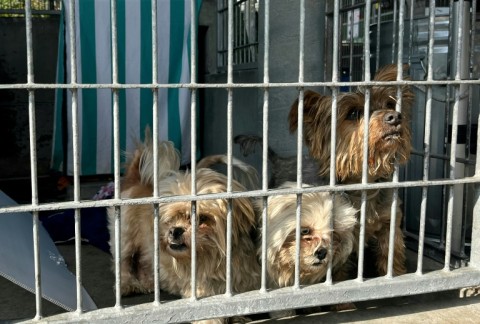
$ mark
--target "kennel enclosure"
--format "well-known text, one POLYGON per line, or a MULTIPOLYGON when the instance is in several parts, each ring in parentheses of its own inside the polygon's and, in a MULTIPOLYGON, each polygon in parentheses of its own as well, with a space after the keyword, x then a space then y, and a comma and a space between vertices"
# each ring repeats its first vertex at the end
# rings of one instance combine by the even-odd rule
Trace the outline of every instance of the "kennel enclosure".
MULTIPOLYGON (((126 307, 120 293, 119 259, 115 259, 115 291, 115 307, 83 312, 82 294, 77 294, 77 310, 44 319, 52 322, 132 320, 179 322, 378 299, 470 287, 480 285, 480 209, 478 188, 480 165, 476 158, 479 110, 478 99, 478 66, 477 1, 388 1, 330 0, 325 2, 309 0, 279 2, 248 0, 217 0, 181 1, 192 14, 189 29, 189 79, 176 82, 160 82, 153 71, 151 82, 129 83, 120 82, 117 73, 120 58, 117 50, 118 8, 128 2, 111 0, 109 4, 112 76, 110 83, 82 83, 72 77, 68 83, 38 83, 33 62, 31 1, 25 1, 26 40, 28 77, 26 82, 0 84, 0 92, 20 89, 28 92, 28 99, 32 203, 0 207, 0 214, 23 212, 31 212, 33 216, 33 234, 36 271, 36 316, 32 321, 42 321, 42 282, 40 276, 38 233, 40 211, 115 206, 117 211, 126 204, 155 204, 176 201, 198 201, 204 199, 250 197, 263 200, 269 195, 298 194, 298 211, 301 218, 302 192, 327 191, 338 194, 344 191, 392 188, 403 202, 404 232, 408 245, 417 255, 412 271, 402 276, 392 276, 391 267, 386 277, 365 278, 360 270, 354 279, 336 283, 328 274, 325 281, 311 286, 300 286, 296 267, 296 283, 291 287, 271 290, 266 286, 264 253, 260 259, 263 269, 262 284, 259 290, 233 295, 229 287, 231 266, 227 272, 227 289, 226 294, 199 299, 164 300, 158 284, 158 269, 154 272, 157 283, 153 302, 126 307), (305 89, 311 88, 333 96, 357 87, 379 86, 370 78, 379 67, 389 63, 410 65, 411 80, 391 83, 399 86, 407 84, 413 88, 416 96, 412 117, 414 153, 409 163, 396 171, 391 182, 342 185, 331 179, 328 185, 302 189, 301 158, 305 151, 301 134, 289 134, 286 119, 290 105, 297 98, 302 102, 305 89), (197 196, 193 187, 191 196, 159 197, 157 187, 152 198, 120 200, 120 95, 131 88, 151 91, 151 112, 153 120, 158 120, 160 110, 159 93, 169 89, 181 89, 189 92, 189 98, 183 104, 189 108, 190 157, 226 152, 231 157, 241 155, 233 143, 233 136, 243 132, 256 132, 279 154, 297 156, 298 166, 297 189, 268 189, 269 167, 267 145, 246 160, 257 167, 262 177, 262 188, 253 191, 225 193, 197 196), (78 140, 79 124, 75 117, 65 126, 71 129, 73 200, 45 203, 38 201, 36 129, 36 92, 44 89, 62 89, 70 94, 72 116, 77 116, 77 93, 82 90, 112 92, 112 145, 115 188, 115 197, 110 200, 94 201, 81 199, 81 177, 78 140), (427 256, 441 262, 438 269, 426 272, 422 264, 427 256)), ((79 292, 82 285, 80 228, 81 216, 76 217, 76 277, 79 292)), ((164 1, 145 1, 153 27, 162 11, 164 1)), ((61 3, 70 9, 64 23, 74 27, 76 0, 61 3)), ((152 66, 163 64, 156 55, 159 44, 152 28, 152 66)), ((72 45, 77 34, 71 27, 66 35, 72 45)), ((162 130, 155 122, 151 130, 156 138, 162 130)), ((70 64, 75 67, 77 58, 71 53, 70 64)), ((232 179, 231 159, 226 171, 232 179)), ((195 172, 195 158, 189 167, 195 172)), ((118 213, 115 230, 119 230, 118 213)), ((359 269, 365 261, 360 257, 359 269)), ((227 256, 236 252, 227 249, 227 256)))

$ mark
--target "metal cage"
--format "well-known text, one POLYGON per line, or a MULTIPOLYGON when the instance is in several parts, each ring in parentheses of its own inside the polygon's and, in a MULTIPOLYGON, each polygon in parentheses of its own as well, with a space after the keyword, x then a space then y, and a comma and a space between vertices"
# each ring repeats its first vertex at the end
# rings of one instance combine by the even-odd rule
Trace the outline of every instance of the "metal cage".
MULTIPOLYGON (((198 200, 224 198, 250 197, 264 200, 262 214, 266 216, 267 196, 293 194, 298 196, 298 219, 301 217, 302 194, 309 192, 328 192, 339 193, 344 191, 391 188, 404 200, 405 234, 417 255, 416 271, 399 276, 392 276, 392 261, 386 277, 364 278, 360 270, 356 278, 334 284, 329 274, 324 282, 309 286, 300 285, 298 269, 295 273, 295 284, 291 287, 269 290, 266 283, 265 254, 261 256, 262 282, 259 290, 234 295, 230 289, 231 273, 226 270, 227 289, 226 294, 198 299, 163 300, 159 285, 158 268, 155 275, 154 303, 123 307, 120 291, 119 252, 114 259, 116 306, 83 313, 81 293, 77 294, 77 311, 44 318, 50 322, 104 322, 133 319, 174 323, 324 305, 352 302, 442 291, 480 285, 480 236, 479 163, 476 159, 478 112, 478 62, 480 55, 477 49, 477 1, 451 1, 444 7, 436 7, 434 0, 422 6, 414 1, 390 1, 391 6, 383 7, 384 1, 326 1, 325 40, 325 76, 325 80, 305 81, 304 55, 309 44, 305 42, 305 4, 308 0, 299 1, 298 75, 296 82, 270 82, 269 72, 271 1, 259 1, 258 19, 263 21, 263 46, 257 59, 264 62, 258 83, 234 83, 233 68, 236 62, 234 16, 240 4, 257 2, 229 0, 222 9, 222 24, 226 27, 225 53, 218 53, 225 64, 227 80, 223 83, 198 83, 197 78, 197 22, 194 14, 191 25, 191 79, 189 83, 169 84, 152 83, 147 85, 119 84, 116 70, 118 57, 114 46, 112 50, 113 83, 97 85, 77 84, 75 78, 68 84, 43 84, 35 82, 32 54, 31 1, 26 1, 25 9, 28 59, 28 81, 23 84, 1 84, 0 89, 26 89, 29 95, 29 120, 32 190, 32 203, 13 207, 1 207, 0 213, 32 212, 33 216, 33 229, 36 278, 36 299, 37 313, 33 321, 42 321, 42 285, 39 272, 38 215, 39 211, 76 208, 76 267, 77 287, 80 293, 82 281, 81 261, 80 212, 81 208, 116 206, 116 251, 120 252, 120 208, 132 204, 153 204, 157 209, 160 202, 189 201, 194 206, 198 200), (302 106, 305 87, 321 87, 336 94, 346 88, 361 86, 368 88, 379 84, 371 80, 371 72, 384 63, 409 63, 414 72, 412 80, 406 81, 398 80, 392 83, 399 86, 407 84, 415 89, 417 96, 414 147, 414 157, 405 169, 397 169, 391 182, 368 183, 365 177, 359 184, 339 185, 333 180, 327 185, 302 189, 302 162, 303 138, 300 130, 297 140, 297 189, 268 189, 268 152, 265 144, 262 153, 262 188, 254 191, 232 192, 231 186, 226 193, 198 196, 195 191, 189 196, 159 197, 157 187, 153 197, 141 199, 120 199, 120 156, 118 138, 118 90, 132 88, 149 88, 155 94, 159 88, 179 87, 191 90, 191 156, 197 156, 197 98, 204 89, 224 89, 228 94, 226 130, 227 154, 231 158, 233 153, 233 91, 242 88, 256 89, 260 94, 263 118, 261 134, 268 144, 269 126, 270 92, 274 89, 298 89, 298 99, 302 106), (81 201, 78 158, 74 164, 74 200, 60 203, 39 203, 36 163, 35 94, 38 89, 64 88, 71 92, 74 104, 78 90, 89 87, 112 89, 114 101, 115 198, 102 201, 81 201), (425 272, 423 266, 424 254, 432 255, 444 265, 438 270, 425 272)), ((112 9, 112 40, 116 37, 116 14, 112 9)), ((152 114, 157 118, 157 100, 153 101, 152 114)), ((152 21, 156 21, 157 7, 152 5, 152 21)), ((75 118, 71 126, 75 135, 78 126, 75 118)), ((228 178, 232 179, 231 159, 228 168, 228 178)), ((195 12, 196 0, 191 0, 191 11, 195 12)), ((154 125, 153 134, 155 139, 159 130, 154 125)), ((192 160, 191 169, 195 175, 196 165, 192 160)), ((361 255, 358 268, 363 267, 364 261, 361 255)), ((232 253, 230 245, 227 249, 227 258, 232 253)), ((249 47, 244 57, 251 58, 249 47)), ((113 9, 117 1, 111 0, 113 9)), ((368 169, 364 162, 363 173, 368 169)), ((68 37, 76 37, 73 31, 68 37)), ((191 283, 195 287, 195 275, 191 283)), ((68 17, 70 24, 74 15, 68 17)))

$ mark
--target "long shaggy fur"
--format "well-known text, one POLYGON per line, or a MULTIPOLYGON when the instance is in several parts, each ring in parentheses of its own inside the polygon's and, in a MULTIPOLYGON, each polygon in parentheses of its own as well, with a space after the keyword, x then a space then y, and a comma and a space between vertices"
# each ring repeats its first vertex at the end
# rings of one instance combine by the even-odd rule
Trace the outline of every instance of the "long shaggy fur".
MULTIPOLYGON (((197 296, 201 297, 224 293, 225 289, 226 253, 226 233, 228 202, 224 199, 197 201, 197 296)), ((161 222, 160 226, 161 232, 161 284, 163 290, 185 297, 191 296, 190 275, 190 240, 192 230, 190 220, 191 204, 187 202, 160 204, 161 222), (176 229, 183 233, 175 236, 176 229)), ((253 203, 247 198, 239 198, 232 201, 232 288, 234 292, 242 292, 259 288, 259 264, 255 257, 255 247, 252 235, 255 228, 255 215, 253 203)), ((209 169, 198 169, 197 174, 197 195, 226 192, 227 178, 223 175, 209 169)), ((162 196, 179 195, 187 195, 191 193, 191 175, 187 173, 179 173, 162 181, 160 192, 162 196)), ((235 181, 233 185, 235 191, 246 190, 235 181)))
MULTIPOLYGON (((153 264, 154 260, 154 209, 152 205, 129 205, 121 207, 121 295, 152 292, 154 288, 153 264)), ((226 236, 228 203, 226 199, 197 200, 196 207, 196 223, 197 287, 196 296, 201 297, 225 293, 226 285, 226 236)), ((187 202, 160 203, 160 284, 162 289, 168 292, 185 298, 192 296, 191 285, 191 237, 192 233, 191 218, 192 204, 187 202)), ((260 284, 260 269, 256 255, 256 249, 254 240, 255 226, 255 214, 253 202, 247 198, 239 198, 232 201, 232 291, 237 292, 258 289, 260 284)), ((153 193, 152 145, 147 140, 137 151, 128 165, 125 177, 129 184, 122 190, 121 198, 151 197, 153 193)), ((169 142, 161 143, 159 196, 191 195, 192 173, 178 171, 179 154, 169 142)), ((200 161, 196 174, 196 191, 198 195, 227 192, 227 177, 207 167, 214 159, 200 161)), ((109 209, 109 217, 111 238, 110 242, 112 254, 115 240, 114 225, 114 209, 109 209)), ((247 189, 236 181, 232 181, 233 191, 243 191, 247 189)), ((222 318, 213 322, 223 322, 222 318)))
MULTIPOLYGON (((347 261, 354 247, 355 241, 354 229, 357 222, 356 216, 357 210, 353 208, 349 202, 339 195, 333 197, 330 193, 307 193, 302 195, 301 239, 300 246, 300 284, 312 284, 321 282, 325 277, 330 259, 332 261, 333 279, 337 281, 346 279, 348 271, 347 261), (332 254, 328 249, 332 243, 332 254), (332 222, 334 229, 330 228, 332 222)), ((297 196, 292 194, 285 196, 271 196, 268 200, 267 254, 267 270, 270 288, 293 286, 295 269, 296 235, 296 218, 297 196)), ((295 184, 287 184, 285 186, 295 187, 295 184)), ((258 254, 262 253, 260 247, 258 254)))
MULTIPOLYGON (((395 112, 397 91, 397 86, 376 86, 371 89, 370 103, 368 168, 370 181, 374 181, 380 178, 389 178, 393 172, 394 161, 397 160, 400 164, 406 163, 410 155, 411 147, 411 132, 409 123, 410 109, 413 102, 413 93, 408 86, 401 86, 401 104, 402 110, 400 123, 395 125, 388 125, 384 121, 388 114, 395 112)), ((337 99, 336 173, 338 180, 344 183, 349 182, 357 182, 361 179, 363 155, 363 141, 364 123, 363 112, 365 101, 364 89, 358 91, 340 94, 337 99)), ((310 153, 318 162, 320 169, 318 173, 322 176, 328 176, 330 167, 330 140, 331 118, 332 96, 324 96, 309 90, 304 93, 304 118, 303 123, 304 139, 310 153)), ((397 73, 396 65, 387 65, 376 74, 374 81, 395 81, 397 73)), ((289 115, 290 132, 295 132, 298 126, 298 100, 292 106, 289 115)))
MULTIPOLYGON (((134 293, 150 293, 153 288, 153 270, 152 266, 153 258, 153 207, 145 205, 133 206, 129 205, 121 208, 121 292, 123 296, 134 293)), ((139 142, 134 153, 128 156, 126 171, 122 183, 121 198, 132 198, 151 197, 153 192, 153 142, 149 130, 147 129, 144 143, 139 142)), ((180 157, 172 142, 163 141, 158 144, 159 157, 158 163, 159 169, 159 180, 177 172, 180 166, 180 157)), ((108 224, 110 235, 110 251, 115 259, 115 230, 114 225, 115 219, 114 208, 107 208, 108 224)))
MULTIPOLYGON (((402 109, 401 113, 396 112, 397 86, 373 86, 370 92, 370 109, 368 145, 368 182, 384 181, 390 179, 394 171, 395 162, 403 164, 408 161, 411 150, 411 132, 409 123, 410 111, 414 97, 409 85, 400 86, 401 95, 399 99, 402 109)), ((362 177, 364 124, 366 121, 363 115, 365 100, 365 88, 358 91, 340 94, 337 98, 337 119, 336 156, 335 169, 337 180, 341 183, 359 183, 362 177)), ((319 163, 319 176, 328 177, 330 168, 331 140, 331 119, 332 97, 321 95, 312 91, 305 91, 303 106, 304 112, 303 129, 305 142, 311 155, 319 163)), ((391 190, 383 190, 369 193, 366 226, 366 243, 372 243, 377 255, 377 270, 380 275, 387 274, 388 238, 390 231, 390 212, 392 201, 391 190)), ((397 208, 395 237, 394 274, 405 274, 405 248, 401 228, 402 212, 397 208)), ((373 81, 397 81, 397 65, 387 65, 377 72, 373 81)), ((298 100, 292 106, 289 116, 290 131, 295 132, 298 126, 298 100)), ((359 193, 347 192, 355 208, 360 209, 359 193)), ((409 67, 405 64, 404 71, 409 67)))

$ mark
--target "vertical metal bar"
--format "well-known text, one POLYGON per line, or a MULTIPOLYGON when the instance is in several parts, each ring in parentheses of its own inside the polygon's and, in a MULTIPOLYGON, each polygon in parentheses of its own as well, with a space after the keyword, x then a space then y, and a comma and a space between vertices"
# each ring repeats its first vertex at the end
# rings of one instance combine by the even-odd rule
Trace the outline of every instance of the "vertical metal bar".
POLYGON ((375 71, 378 71, 380 64, 380 58, 381 40, 380 36, 381 30, 381 19, 382 5, 381 3, 377 3, 378 9, 377 21, 376 42, 376 58, 375 63, 376 63, 375 67, 375 71))
POLYGON ((394 5, 393 15, 392 30, 392 40, 393 38, 392 45, 392 64, 395 63, 396 48, 397 32, 396 34, 397 18, 397 0, 395 0, 393 1, 394 5))
MULTIPOLYGON (((197 149, 196 144, 196 100, 197 88, 191 88, 191 126, 190 124, 191 133, 191 195, 197 195, 196 166, 196 153, 197 149)), ((196 0, 191 0, 190 5, 191 22, 190 23, 190 39, 191 73, 190 77, 191 81, 191 85, 195 85, 197 78, 197 58, 196 54, 197 44, 197 19, 196 15, 197 11, 196 6, 196 0)), ((197 258, 196 248, 197 226, 197 205, 196 201, 191 201, 191 224, 192 228, 191 243, 192 248, 191 251, 191 288, 192 292, 195 292, 192 296, 196 296, 196 282, 197 258)))
MULTIPOLYGON (((473 92, 474 86, 470 85, 466 85, 466 91, 468 91, 467 118, 466 116, 466 138, 465 157, 467 161, 471 161, 472 129, 473 120, 472 113, 472 107, 474 106, 473 99, 473 92)), ((463 213, 461 237, 461 255, 466 257, 465 252, 467 221, 468 211, 470 207, 469 197, 472 189, 469 185, 464 185, 463 208, 463 213)), ((470 27, 469 49, 475 48, 476 26, 476 12, 477 2, 472 0, 471 4, 470 27)), ((474 77, 472 71, 475 63, 474 59, 476 54, 474 49, 469 51, 468 68, 468 74, 465 72, 465 76, 472 80, 474 77)), ((464 175, 469 176, 470 174, 470 167, 466 166, 468 172, 464 175)))
MULTIPOLYGON (((364 256, 365 238, 365 224, 366 218, 367 196, 367 192, 364 190, 361 195, 360 220, 359 246, 358 257, 357 281, 363 281, 364 256)), ((368 184, 368 151, 369 129, 370 103, 370 94, 371 90, 368 86, 365 90, 364 121, 363 155, 362 174, 362 184, 368 184)), ((369 24, 365 22, 364 27, 364 78, 367 83, 371 80, 370 69, 370 49, 369 28, 369 24)), ((366 1, 364 20, 366 22, 370 21, 371 1, 366 1)))
MULTIPOLYGON (((299 96, 298 115, 298 125, 297 148, 297 187, 302 188, 302 170, 303 126, 303 103, 304 89, 301 87, 299 96)), ((295 267, 295 274, 294 287, 299 289, 300 283, 300 243, 301 221, 302 194, 298 194, 297 197, 296 220, 296 244, 295 267)), ((305 0, 300 0, 300 24, 299 29, 300 33, 299 38, 299 83, 304 83, 304 45, 305 23, 305 0)))
MULTIPOLYGON (((335 85, 332 89, 331 127, 331 136, 330 175, 330 181, 329 179, 330 186, 335 186, 336 182, 336 153, 337 119, 337 98, 339 89, 335 85)), ((333 36, 333 43, 337 45, 339 37, 339 0, 334 1, 333 36)), ((338 46, 333 46, 332 69, 332 82, 334 83, 338 82, 338 60, 339 55, 338 46)), ((331 215, 332 215, 329 226, 331 231, 331 242, 333 242, 334 218, 335 213, 334 209, 336 204, 332 203, 331 215)), ((332 260, 330 257, 326 277, 326 284, 332 284, 332 260)), ((333 255, 333 244, 329 244, 329 255, 333 255)), ((334 203, 335 198, 335 193, 333 193, 332 198, 334 203)), ((352 31, 353 29, 353 22, 352 24, 352 31)))
MULTIPOLYGON (((475 192, 473 204, 473 212, 472 231, 471 238, 472 236, 471 246, 470 265, 480 269, 480 184, 476 183, 474 188, 475 192)), ((475 165, 475 176, 478 177, 480 176, 480 159, 477 158, 475 165)), ((480 147, 480 127, 477 130, 477 148, 480 147)), ((477 119, 477 124, 480 124, 480 115, 477 119)))
MULTIPOLYGON (((232 192, 232 139, 233 121, 232 117, 233 107, 233 89, 230 87, 233 82, 233 23, 234 5, 233 0, 229 0, 228 5, 228 57, 227 80, 228 85, 227 112, 227 192, 232 192)), ((228 199, 227 221, 226 264, 226 290, 225 295, 230 296, 232 295, 231 274, 231 263, 232 241, 232 200, 228 199)))
POLYGON ((217 28, 217 45, 218 43, 217 52, 217 65, 218 67, 222 67, 224 66, 223 61, 223 52, 222 52, 224 48, 223 36, 224 34, 225 28, 223 28, 224 24, 223 13, 222 9, 223 9, 222 0, 217 0, 217 23, 219 26, 219 28, 217 28))
MULTIPOLYGON (((394 249, 395 243, 397 210, 398 202, 398 187, 393 190, 393 195, 391 209, 390 229, 389 236, 389 246, 386 278, 392 278, 393 276, 394 249)), ((405 3, 401 1, 399 10, 398 27, 399 32, 398 37, 398 45, 397 68, 397 81, 403 80, 403 51, 404 29, 405 3)), ((397 85, 396 106, 396 111, 401 112, 402 108, 402 87, 397 85)), ((394 162, 394 171, 392 179, 392 183, 398 183, 399 179, 399 166, 397 161, 394 162)))
MULTIPOLYGON (((458 113, 461 97, 461 89, 460 85, 455 85, 455 102, 453 107, 451 143, 449 165, 450 163, 450 179, 455 179, 455 167, 457 150, 456 150, 458 134, 458 113)), ((452 243, 453 217, 455 190, 453 185, 449 186, 449 191, 447 215, 446 240, 445 251, 445 259, 444 270, 449 271, 450 267, 452 243)), ((464 1, 460 0, 456 4, 458 8, 456 18, 458 22, 456 44, 453 45, 455 50, 454 54, 456 59, 455 74, 455 80, 461 80, 461 63, 463 34, 463 13, 464 1)))
MULTIPOLYGON (((120 199, 120 150, 119 127, 119 97, 118 88, 113 88, 113 137, 114 159, 114 191, 115 199, 120 199)), ((121 275, 120 271, 121 261, 121 246, 120 241, 121 229, 120 206, 115 206, 115 277, 116 299, 115 308, 121 308, 121 275)), ((112 57, 112 85, 118 85, 118 57, 117 34, 117 14, 116 10, 117 6, 116 0, 111 0, 110 3, 111 17, 112 57)))
MULTIPOLYGON (((465 255, 463 246, 464 238, 464 232, 466 216, 465 210, 466 206, 463 203, 466 198, 467 191, 468 186, 464 185, 454 185, 455 195, 455 201, 453 210, 453 214, 457 216, 452 219, 452 251, 458 255, 465 255)), ((456 65, 459 69, 458 73, 460 81, 469 78, 469 59, 470 45, 469 41, 470 21, 469 17, 471 12, 470 7, 471 1, 464 1, 463 4, 457 2, 454 6, 461 16, 463 20, 458 20, 458 24, 462 24, 461 28, 463 31, 461 45, 460 57, 456 57, 456 65)), ((460 100, 458 104, 457 117, 457 126, 465 129, 469 131, 468 121, 469 109, 467 96, 463 95, 469 91, 469 86, 465 84, 459 84, 457 88, 460 95, 460 100)), ((462 140, 462 143, 456 143, 456 158, 466 159, 468 157, 466 150, 468 146, 462 140)), ((465 177, 465 173, 468 168, 463 162, 457 162, 455 166, 455 177, 460 178, 465 177)), ((469 139, 467 134, 466 139, 469 139)))
MULTIPOLYGON (((159 149, 158 120, 159 122, 158 105, 158 88, 153 88, 152 91, 153 98, 152 113, 152 119, 153 123, 152 128, 153 152, 154 159, 153 164, 154 179, 153 192, 154 197, 159 197, 159 166, 158 161, 159 149)), ((154 305, 159 306, 161 301, 160 286, 160 217, 159 204, 154 204, 154 287, 154 305)), ((157 27, 158 7, 157 1, 152 1, 151 6, 152 40, 152 84, 156 86, 158 82, 158 31, 157 27)))
MULTIPOLYGON (((442 192, 443 196, 442 203, 442 215, 441 232, 439 246, 443 248, 446 246, 444 233, 446 232, 447 221, 448 205, 448 199, 446 198, 449 190, 449 186, 444 186, 446 187, 442 187, 442 192)), ((453 43, 454 26, 454 9, 453 11, 454 0, 449 0, 449 18, 449 22, 448 41, 448 54, 450 55, 452 52, 454 47, 453 43)), ((451 83, 446 85, 445 106, 446 116, 444 124, 444 130, 447 134, 450 121, 451 103, 451 91, 452 87, 451 83)), ((449 171, 448 168, 448 164, 444 160, 444 171, 445 177, 449 171)), ((451 81, 451 64, 449 70, 447 77, 451 81)))
MULTIPOLYGON (((74 174, 73 178, 74 188, 74 202, 80 202, 80 182, 79 171, 80 167, 79 150, 78 148, 79 144, 78 109, 78 90, 72 87, 72 103, 71 107, 72 123, 72 136, 73 158, 73 166, 74 174)), ((82 312, 82 292, 81 259, 81 209, 75 209, 74 219, 75 225, 75 237, 76 283, 77 310, 78 314, 82 312)), ((70 56, 71 84, 76 86, 77 82, 77 71, 76 48, 76 33, 75 10, 75 0, 70 0, 69 25, 69 34, 71 47, 70 56)))
MULTIPOLYGON (((472 110, 474 106, 473 97, 473 93, 477 86, 468 85, 468 102, 466 138, 466 145, 465 152, 467 161, 471 161, 472 156, 471 152, 472 144, 472 130, 473 118, 472 110)), ((473 186, 465 185, 465 191, 463 205, 464 205, 463 212, 464 216, 462 222, 463 226, 461 236, 462 240, 461 245, 461 250, 462 256, 465 256, 466 234, 468 221, 467 219, 468 211, 472 206, 469 200, 473 186)), ((470 44, 468 48, 471 49, 475 49, 476 27, 476 19, 477 1, 471 1, 470 39, 469 40, 470 44)), ((475 50, 470 50, 469 61, 468 68, 469 66, 469 72, 467 77, 470 79, 474 78, 472 71, 475 63, 474 59, 477 54, 475 50)), ((469 172, 465 175, 470 176, 471 171, 469 166, 468 167, 469 172)))
MULTIPOLYGON (((266 192, 268 189, 268 134, 269 126, 268 122, 269 112, 269 89, 266 85, 264 89, 264 96, 262 128, 263 145, 262 146, 262 190, 266 192)), ((267 228, 268 224, 267 220, 268 216, 268 196, 262 197, 263 202, 262 215, 262 241, 261 264, 262 264, 261 271, 261 292, 267 292, 267 244, 268 240, 267 235, 267 228)), ((269 35, 270 17, 270 0, 265 0, 264 5, 264 62, 263 81, 265 85, 269 84, 269 57, 270 39, 269 35)))
MULTIPOLYGON (((355 9, 354 9, 344 13, 346 14, 350 13, 350 18, 349 22, 350 26, 349 45, 350 46, 349 51, 349 81, 353 81, 352 74, 354 73, 352 73, 354 65, 353 59, 354 49, 353 51, 354 45, 353 35, 354 25, 354 13, 355 9)), ((338 69, 338 65, 333 65, 332 68, 337 69, 338 69)), ((353 6, 355 0, 351 0, 351 5, 353 6)), ((336 47, 335 45, 334 50, 335 52, 336 47)), ((338 42, 336 43, 333 44, 338 44, 338 42)), ((333 82, 333 78, 332 76, 332 80, 333 82)))
MULTIPOLYGON (((423 180, 426 181, 429 179, 430 153, 431 122, 432 100, 433 99, 432 92, 432 86, 427 84, 426 112, 425 117, 424 144, 423 173, 423 180)), ((420 214, 419 235, 416 275, 421 275, 423 272, 423 257, 425 237, 425 233, 426 213, 427 207, 428 187, 422 187, 422 197, 420 214)), ((429 25, 429 34, 428 57, 428 62, 427 81, 433 81, 433 53, 434 43, 435 15, 436 5, 435 0, 430 0, 429 25)))
MULTIPOLYGON (((37 163, 36 146, 36 129, 35 106, 35 94, 34 90, 28 90, 28 102, 29 124, 30 159, 31 175, 32 206, 38 205, 37 163)), ((33 214, 33 241, 34 257, 35 279, 35 290, 36 312, 35 319, 39 320, 42 316, 42 295, 41 274, 40 253, 39 230, 40 225, 39 214, 36 210, 33 214)), ((26 0, 25 5, 26 40, 27 60, 27 84, 34 84, 33 42, 32 27, 31 0, 26 0)))
POLYGON ((408 50, 409 48, 408 63, 410 67, 411 65, 411 59, 413 52, 413 32, 414 10, 414 0, 410 1, 409 23, 409 35, 408 50))

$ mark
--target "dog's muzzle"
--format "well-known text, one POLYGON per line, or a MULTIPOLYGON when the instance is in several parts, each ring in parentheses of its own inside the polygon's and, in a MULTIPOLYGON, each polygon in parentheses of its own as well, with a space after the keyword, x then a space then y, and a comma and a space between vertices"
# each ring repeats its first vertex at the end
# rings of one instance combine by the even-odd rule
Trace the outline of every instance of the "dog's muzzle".
POLYGON ((394 111, 390 111, 384 115, 384 123, 388 125, 395 126, 399 125, 402 121, 402 116, 400 112, 394 111))
POLYGON ((318 265, 322 264, 326 257, 328 253, 328 249, 323 247, 318 249, 314 252, 314 256, 318 259, 318 262, 316 262, 312 265, 318 265))
POLYGON ((183 234, 186 230, 182 227, 174 227, 169 229, 168 237, 169 241, 169 247, 173 250, 182 250, 186 249, 186 246, 183 239, 183 234))

